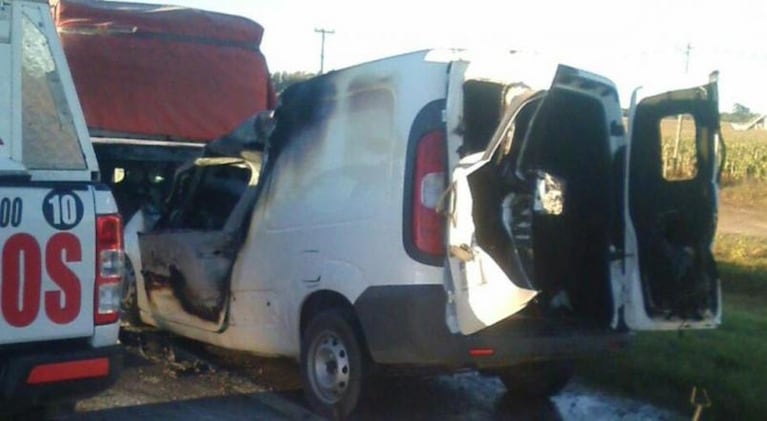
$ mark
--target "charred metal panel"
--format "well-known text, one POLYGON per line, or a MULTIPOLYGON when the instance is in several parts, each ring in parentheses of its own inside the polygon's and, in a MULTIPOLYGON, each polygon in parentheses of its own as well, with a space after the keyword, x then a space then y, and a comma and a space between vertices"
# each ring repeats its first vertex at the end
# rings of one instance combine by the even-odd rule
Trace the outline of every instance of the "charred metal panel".
POLYGON ((261 166, 261 153, 255 150, 251 160, 223 157, 197 159, 186 177, 177 176, 173 194, 168 202, 168 206, 152 233, 138 234, 146 292, 154 317, 217 332, 226 328, 231 284, 231 272, 237 255, 245 239, 252 209, 259 191, 258 184, 261 166))
MULTIPOLYGON (((231 233, 221 232, 203 232, 190 231, 174 233, 140 234, 140 241, 143 269, 149 301, 153 306, 166 307, 169 303, 161 301, 172 299, 186 312, 209 322, 220 322, 224 319, 229 287, 229 276, 238 246, 237 236, 231 233)), ((171 313, 169 318, 175 319, 171 313)))

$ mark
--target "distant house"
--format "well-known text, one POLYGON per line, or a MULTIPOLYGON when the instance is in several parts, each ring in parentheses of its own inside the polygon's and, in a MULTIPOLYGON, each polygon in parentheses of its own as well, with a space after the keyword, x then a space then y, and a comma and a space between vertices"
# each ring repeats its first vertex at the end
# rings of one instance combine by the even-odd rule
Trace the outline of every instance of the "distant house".
POLYGON ((767 114, 763 114, 754 118, 746 123, 731 123, 733 129, 740 131, 760 129, 762 130, 767 129, 767 114))

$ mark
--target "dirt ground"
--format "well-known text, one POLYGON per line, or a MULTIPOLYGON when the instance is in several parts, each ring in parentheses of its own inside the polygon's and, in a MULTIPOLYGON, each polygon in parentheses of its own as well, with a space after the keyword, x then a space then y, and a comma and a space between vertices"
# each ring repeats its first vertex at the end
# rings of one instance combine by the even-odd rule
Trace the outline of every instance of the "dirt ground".
POLYGON ((725 204, 720 207, 718 226, 717 228, 719 233, 748 235, 767 239, 767 211, 758 209, 740 208, 725 204))

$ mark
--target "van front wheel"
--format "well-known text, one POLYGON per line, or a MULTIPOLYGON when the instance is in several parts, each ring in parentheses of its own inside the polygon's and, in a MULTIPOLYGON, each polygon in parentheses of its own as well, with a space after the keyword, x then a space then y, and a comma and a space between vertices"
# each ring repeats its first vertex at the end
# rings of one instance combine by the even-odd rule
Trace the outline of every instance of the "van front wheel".
POLYGON ((346 417, 353 411, 359 398, 364 377, 364 360, 361 351, 362 347, 350 321, 350 316, 339 310, 331 310, 320 313, 311 320, 302 337, 301 350, 301 371, 304 393, 312 409, 325 417, 337 419, 346 417))

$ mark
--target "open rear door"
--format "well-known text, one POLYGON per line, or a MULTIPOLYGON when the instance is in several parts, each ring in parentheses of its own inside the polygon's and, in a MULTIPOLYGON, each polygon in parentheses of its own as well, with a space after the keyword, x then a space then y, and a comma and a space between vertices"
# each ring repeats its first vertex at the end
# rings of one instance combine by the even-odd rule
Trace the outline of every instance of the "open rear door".
POLYGON ((626 273, 624 295, 624 319, 629 329, 648 330, 715 327, 721 320, 721 294, 718 276, 711 249, 716 227, 720 157, 720 142, 717 83, 713 80, 707 85, 647 97, 638 102, 634 100, 631 112, 626 187, 626 273))
MULTIPOLYGON (((539 293, 533 289, 519 286, 510 278, 493 258, 477 243, 473 210, 474 203, 470 183, 470 176, 491 161, 494 152, 509 130, 513 130, 513 123, 517 113, 530 97, 537 94, 535 90, 520 87, 512 91, 501 123, 490 141, 487 150, 466 156, 459 160, 457 154, 450 156, 450 188, 444 206, 447 216, 447 246, 448 258, 445 284, 449 294, 449 299, 446 313, 448 326, 453 333, 471 334, 507 318, 523 309, 539 293)), ((463 144, 462 130, 453 130, 463 123, 463 109, 464 105, 463 90, 464 76, 467 66, 466 62, 457 61, 451 64, 448 87, 446 118, 448 151, 457 151, 463 144)), ((526 284, 524 280, 516 279, 519 284, 526 284)))
POLYGON ((488 162, 480 152, 462 160, 452 174, 452 181, 448 220, 448 232, 449 290, 448 325, 452 331, 471 334, 494 324, 520 311, 537 295, 537 291, 517 286, 490 255, 477 244, 473 216, 473 199, 468 177, 488 162))
MULTIPOLYGON (((600 133, 609 134, 610 138, 597 140, 616 148, 623 142, 613 141, 612 136, 623 138, 623 131, 609 130, 613 125, 622 128, 616 90, 612 82, 600 76, 567 66, 558 66, 549 92, 528 87, 523 81, 507 85, 504 116, 485 151, 466 156, 451 167, 451 189, 447 205, 448 230, 447 241, 449 268, 447 287, 449 292, 448 324, 453 331, 468 334, 478 331, 511 316, 525 308, 539 293, 534 278, 530 278, 516 244, 517 256, 507 255, 512 263, 496 261, 498 252, 491 256, 478 242, 476 228, 482 221, 475 220, 477 207, 473 201, 480 196, 471 191, 483 183, 478 174, 485 165, 494 165, 496 153, 503 144, 504 153, 517 154, 516 171, 520 182, 529 184, 535 204, 529 212, 546 212, 542 199, 546 194, 546 184, 539 178, 540 170, 547 167, 540 161, 545 154, 535 153, 543 148, 548 151, 546 156, 563 156, 554 143, 531 138, 531 129, 540 118, 547 119, 553 117, 545 111, 555 106, 558 96, 551 92, 573 92, 595 100, 603 111, 599 123, 606 126, 600 133), (534 108, 532 116, 522 117, 528 105, 534 108)), ((454 137, 460 136, 461 113, 449 105, 464 105, 453 98, 460 96, 463 81, 451 74, 448 97, 447 126, 449 150, 454 151, 462 143, 454 137)), ((513 245, 519 239, 529 242, 533 231, 528 225, 525 238, 512 238, 513 245)), ((547 125, 549 121, 539 121, 541 127, 547 125)), ((580 111, 574 108, 568 111, 576 114, 580 111)), ((523 220, 524 225, 533 223, 523 220)))

